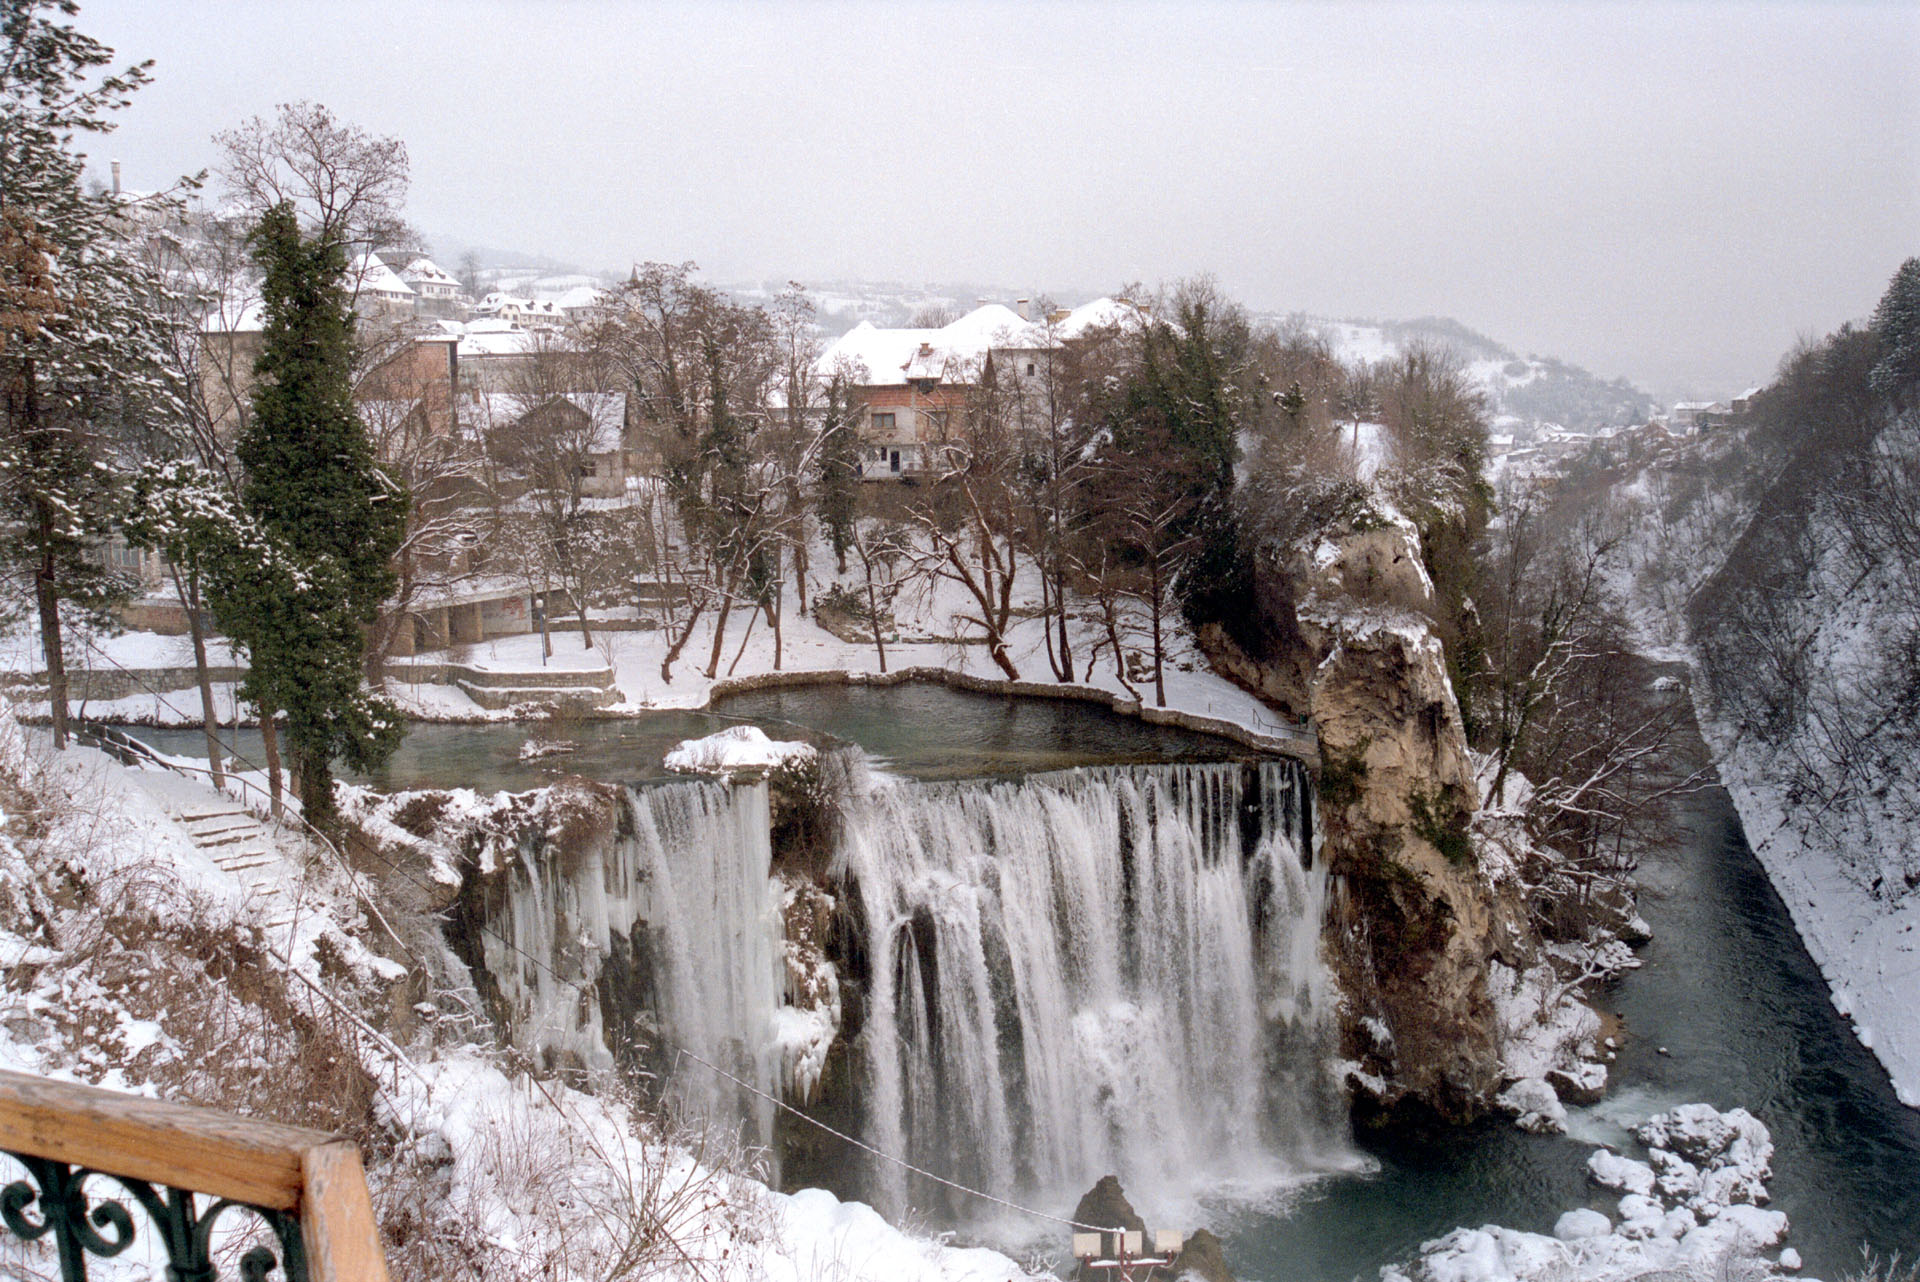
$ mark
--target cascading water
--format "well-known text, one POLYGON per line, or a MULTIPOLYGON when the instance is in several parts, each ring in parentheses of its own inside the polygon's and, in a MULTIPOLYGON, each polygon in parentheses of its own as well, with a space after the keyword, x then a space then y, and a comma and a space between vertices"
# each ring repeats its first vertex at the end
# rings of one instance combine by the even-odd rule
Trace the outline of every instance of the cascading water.
MULTIPOLYGON (((842 1101, 874 1147, 973 1187, 1060 1203, 1110 1171, 1141 1195, 1161 1201, 1243 1180, 1273 1181, 1352 1165, 1342 1101, 1331 1079, 1327 979, 1318 952, 1327 876, 1314 857, 1306 774, 1296 763, 1268 762, 1082 768, 994 782, 926 783, 853 774, 831 870, 860 1014, 849 1020, 855 1098, 842 1101)), ((780 1091, 784 959, 766 782, 676 784, 626 791, 621 820, 586 841, 530 836, 488 916, 484 963, 516 1015, 514 1038, 524 1048, 611 1068, 615 1048, 637 1041, 654 1048, 656 1072, 682 1047, 771 1093, 780 1091)), ((672 1084, 687 1105, 711 1118, 746 1120, 749 1140, 772 1140, 770 1105, 703 1070, 684 1064, 672 1084)), ((877 1160, 864 1181, 850 1174, 843 1188, 898 1212, 911 1205, 972 1215, 936 1186, 877 1160)))
MULTIPOLYGON (((624 790, 624 814, 614 830, 596 834, 572 848, 536 836, 522 843, 508 892, 496 898, 481 941, 486 969, 515 1012, 514 1041, 525 1051, 569 1056, 597 1070, 614 1066, 612 1048, 640 1038, 658 1055, 662 1048, 685 1048, 768 1092, 775 1088, 777 1061, 771 1036, 783 988, 781 929, 771 861, 768 790, 764 781, 733 784, 690 783, 624 790), (625 1027, 642 1010, 650 1027, 625 1027)), ((770 1134, 769 1106, 702 1069, 686 1066, 671 1084, 702 1116, 751 1118, 751 1140, 765 1144, 770 1134)))
MULTIPOLYGON (((875 1146, 974 1187, 1065 1197, 1109 1171, 1148 1194, 1189 1192, 1238 1177, 1270 1178, 1351 1165, 1342 1107, 1329 1075, 1326 976, 1317 951, 1327 878, 1313 858, 1304 771, 1288 762, 1081 769, 989 784, 880 784, 852 802, 838 866, 862 913, 872 976, 860 1047, 870 1094, 863 1107, 875 1146)), ((943 1198, 938 1186, 915 1187, 897 1167, 874 1168, 877 1196, 894 1210, 943 1198)))

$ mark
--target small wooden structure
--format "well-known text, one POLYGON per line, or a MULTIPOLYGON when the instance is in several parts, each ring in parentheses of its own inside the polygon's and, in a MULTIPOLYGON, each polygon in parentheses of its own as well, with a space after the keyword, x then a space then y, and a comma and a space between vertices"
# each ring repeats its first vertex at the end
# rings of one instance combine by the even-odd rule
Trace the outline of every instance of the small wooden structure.
POLYGON ((242 1260, 242 1274, 262 1277, 277 1264, 289 1282, 386 1282, 388 1274, 357 1145, 331 1134, 0 1070, 0 1149, 26 1168, 30 1179, 14 1181, 0 1195, 0 1216, 14 1236, 33 1241, 51 1233, 58 1247, 63 1278, 85 1278, 85 1256, 110 1257, 128 1249, 138 1229, 120 1197, 136 1202, 166 1246, 174 1277, 214 1276, 207 1255, 213 1220, 244 1210, 270 1228, 279 1248, 257 1247, 242 1260))
POLYGON ((1184 1234, 1177 1230, 1155 1230, 1152 1255, 1144 1254, 1144 1234, 1136 1229, 1120 1232, 1075 1232, 1072 1236, 1072 1253, 1080 1263, 1081 1277, 1106 1279, 1112 1282, 1149 1282, 1156 1277, 1168 1275, 1184 1244, 1184 1234))

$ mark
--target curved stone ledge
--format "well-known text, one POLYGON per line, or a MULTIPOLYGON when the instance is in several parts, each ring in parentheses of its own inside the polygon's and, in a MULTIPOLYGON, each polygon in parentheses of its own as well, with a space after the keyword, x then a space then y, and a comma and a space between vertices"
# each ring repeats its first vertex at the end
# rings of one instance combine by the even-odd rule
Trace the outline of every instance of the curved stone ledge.
POLYGON ((887 687, 913 682, 930 682, 972 692, 1079 701, 1104 705, 1116 712, 1154 724, 1169 725, 1225 738, 1255 749, 1290 756, 1317 768, 1319 761, 1318 737, 1304 728, 1297 737, 1264 734, 1230 720, 1144 704, 1141 700, 1083 684, 1016 681, 978 676, 943 668, 918 666, 882 674, 841 670, 778 672, 714 682, 704 707, 710 709, 717 698, 763 690, 825 685, 863 685, 887 687))

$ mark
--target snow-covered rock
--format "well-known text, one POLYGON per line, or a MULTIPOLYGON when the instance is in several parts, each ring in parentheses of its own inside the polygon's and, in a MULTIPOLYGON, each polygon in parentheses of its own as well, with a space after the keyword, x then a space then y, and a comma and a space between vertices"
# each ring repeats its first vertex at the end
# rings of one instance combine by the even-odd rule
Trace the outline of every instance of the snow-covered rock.
MULTIPOLYGON (((1633 1132, 1645 1142, 1658 1141, 1645 1162, 1603 1149, 1590 1155, 1588 1169, 1597 1185, 1625 1191, 1617 1206, 1617 1223, 1593 1208, 1573 1208, 1557 1218, 1552 1237, 1493 1226, 1463 1228, 1424 1244, 1415 1262, 1381 1270, 1383 1282, 1623 1282, 1653 1273, 1683 1279, 1767 1278, 1776 1268, 1759 1254, 1779 1246, 1789 1230, 1785 1215, 1752 1204, 1766 1200, 1763 1180, 1771 1145, 1765 1126, 1741 1109, 1720 1112, 1705 1105, 1687 1105, 1653 1117, 1633 1132), (1720 1197, 1721 1191, 1739 1192, 1739 1202, 1720 1197)), ((1798 1254, 1781 1251, 1778 1269, 1798 1268, 1798 1254)))
POLYGON ((1542 1078, 1522 1078, 1505 1088, 1496 1098, 1497 1105, 1515 1115, 1516 1125, 1529 1132, 1545 1134, 1565 1133, 1567 1117, 1566 1111, 1553 1087, 1542 1078))
POLYGON ((700 739, 681 741, 664 759, 665 768, 678 772, 724 776, 746 772, 762 772, 793 762, 811 760, 818 754, 813 746, 799 741, 775 741, 754 725, 736 725, 700 739))
POLYGON ((1580 1208, 1563 1213, 1556 1221, 1552 1236, 1562 1241, 1570 1242, 1602 1237, 1612 1232, 1612 1223, 1604 1214, 1587 1208, 1580 1208))

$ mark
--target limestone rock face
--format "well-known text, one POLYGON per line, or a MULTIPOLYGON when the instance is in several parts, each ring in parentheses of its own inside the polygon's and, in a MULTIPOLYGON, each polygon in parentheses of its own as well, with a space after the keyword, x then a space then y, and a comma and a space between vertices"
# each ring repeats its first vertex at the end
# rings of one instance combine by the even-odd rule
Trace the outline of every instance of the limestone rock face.
POLYGON ((1115 1227, 1145 1233, 1145 1224, 1128 1201, 1116 1176, 1109 1174, 1101 1178, 1078 1202, 1071 1218, 1079 1224, 1106 1227, 1115 1227))
POLYGON ((1334 533, 1272 575, 1284 579, 1290 617, 1263 627, 1298 648, 1276 645, 1260 660, 1215 629, 1201 638, 1217 668, 1312 720, 1320 735, 1322 764, 1319 792, 1323 851, 1337 880, 1324 947, 1343 994, 1343 1049, 1362 1112, 1424 1111, 1447 1121, 1465 1121, 1484 1110, 1501 1084, 1498 1020, 1487 986, 1488 961, 1513 931, 1517 904, 1503 903, 1476 870, 1468 830, 1478 794, 1443 647, 1427 613, 1434 600, 1411 523, 1388 518, 1334 533))
POLYGON ((1177 1279, 1198 1278, 1208 1282, 1237 1282, 1226 1262, 1221 1242, 1215 1234, 1203 1228, 1197 1230, 1188 1237, 1182 1250, 1172 1266, 1172 1275, 1177 1279))

